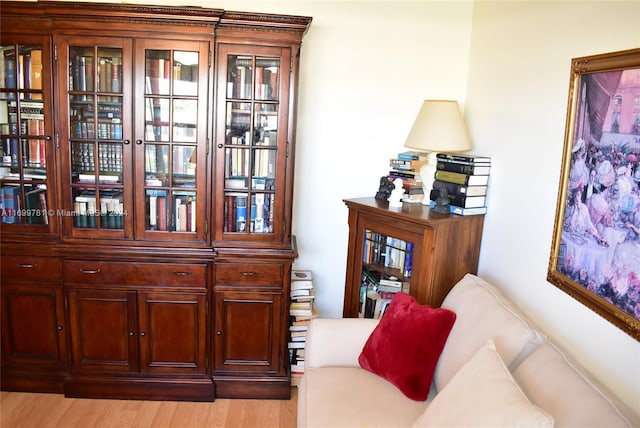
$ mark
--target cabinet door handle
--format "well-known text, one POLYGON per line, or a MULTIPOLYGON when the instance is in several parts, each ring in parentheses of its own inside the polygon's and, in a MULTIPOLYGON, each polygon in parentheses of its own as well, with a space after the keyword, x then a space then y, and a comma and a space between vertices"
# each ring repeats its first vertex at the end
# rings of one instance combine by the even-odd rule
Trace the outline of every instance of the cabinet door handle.
POLYGON ((223 144, 218 144, 217 146, 218 148, 222 148, 223 146, 223 144))
POLYGON ((140 335, 141 337, 145 336, 145 332, 141 332, 140 335))
POLYGON ((37 264, 27 263, 20 263, 16 265, 21 268, 33 268, 37 267, 37 264))
POLYGON ((174 271, 173 274, 177 276, 187 276, 192 275, 192 272, 190 271, 174 271))
POLYGON ((259 272, 251 271, 244 271, 239 273, 243 276, 255 276, 259 275, 259 272))
POLYGON ((217 331, 216 333, 219 337, 222 333, 221 331, 217 331))
POLYGON ((127 139, 123 141, 124 146, 125 145, 129 145, 130 144, 130 140, 127 139))
POLYGON ((134 336, 134 332, 130 331, 129 334, 129 336, 134 336))
POLYGON ((142 144, 142 140, 139 139, 134 142, 138 145, 141 145, 142 144))
POLYGON ((63 327, 59 325, 56 327, 57 331, 62 331, 63 327))
POLYGON ((101 269, 93 269, 93 270, 81 268, 80 271, 81 273, 86 274, 96 274, 101 272, 101 269))

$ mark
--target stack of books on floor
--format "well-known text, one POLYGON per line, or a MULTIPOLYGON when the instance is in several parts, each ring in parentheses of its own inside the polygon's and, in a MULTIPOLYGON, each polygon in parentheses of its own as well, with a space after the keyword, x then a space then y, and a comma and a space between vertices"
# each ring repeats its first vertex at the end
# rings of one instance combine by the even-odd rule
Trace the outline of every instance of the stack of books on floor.
POLYGON ((431 208, 435 206, 435 202, 442 194, 442 188, 446 188, 450 212, 459 215, 475 215, 487 213, 486 200, 492 158, 470 154, 454 154, 438 153, 434 184, 429 196, 431 208))
POLYGON ((360 294, 360 309, 359 318, 371 318, 378 319, 382 318, 395 293, 402 291, 408 293, 410 285, 408 281, 403 281, 398 278, 380 273, 363 267, 362 272, 360 294))
POLYGON ((292 270, 291 277, 291 291, 290 289, 291 302, 289 310, 290 318, 290 339, 288 344, 291 372, 291 381, 292 385, 297 386, 304 372, 304 358, 307 330, 311 319, 317 317, 317 312, 314 306, 315 292, 312 274, 310 270, 292 270))
POLYGON ((392 182, 397 178, 401 178, 403 181, 404 194, 402 200, 403 202, 412 203, 421 203, 424 197, 424 192, 422 186, 422 182, 419 173, 422 166, 426 163, 428 155, 426 153, 413 151, 406 151, 398 154, 397 158, 390 159, 390 165, 391 169, 387 177, 392 182))

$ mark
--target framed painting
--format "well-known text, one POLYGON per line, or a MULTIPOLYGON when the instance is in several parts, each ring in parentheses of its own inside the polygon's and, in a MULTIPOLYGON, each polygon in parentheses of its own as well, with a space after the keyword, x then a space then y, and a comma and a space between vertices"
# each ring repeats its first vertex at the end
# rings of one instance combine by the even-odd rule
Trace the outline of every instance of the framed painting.
POLYGON ((572 59, 563 156, 551 252, 547 280, 567 293, 636 339, 640 341, 640 166, 640 48, 572 59))

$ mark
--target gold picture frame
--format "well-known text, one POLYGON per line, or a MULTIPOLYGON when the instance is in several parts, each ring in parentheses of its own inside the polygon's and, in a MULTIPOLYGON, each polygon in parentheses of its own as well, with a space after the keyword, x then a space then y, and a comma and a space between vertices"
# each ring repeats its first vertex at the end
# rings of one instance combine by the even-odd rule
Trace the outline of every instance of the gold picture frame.
POLYGON ((550 259, 547 280, 585 305, 636 339, 640 341, 640 167, 638 161, 640 157, 640 48, 572 59, 563 157, 550 259))

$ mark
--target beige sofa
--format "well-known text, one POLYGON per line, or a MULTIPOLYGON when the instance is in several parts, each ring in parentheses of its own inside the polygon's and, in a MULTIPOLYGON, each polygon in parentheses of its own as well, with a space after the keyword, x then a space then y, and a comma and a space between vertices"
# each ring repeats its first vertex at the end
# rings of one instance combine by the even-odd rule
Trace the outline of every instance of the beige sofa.
MULTIPOLYGON (((517 390, 530 407, 540 410, 541 414, 536 415, 541 424, 518 421, 524 425, 590 427, 640 427, 640 419, 586 374, 557 347, 548 341, 505 297, 499 290, 479 277, 468 274, 449 293, 442 306, 455 312, 457 318, 438 361, 427 401, 413 401, 384 379, 359 367, 358 356, 378 321, 370 319, 314 319, 307 334, 305 373, 300 383, 298 397, 298 427, 389 427, 432 426, 426 419, 427 412, 463 416, 472 427, 487 420, 475 415, 479 403, 486 407, 483 400, 501 396, 490 388, 501 385, 517 390), (489 370, 470 367, 471 360, 476 361, 481 348, 487 350, 488 342, 493 343, 512 385, 502 380, 479 381, 489 370)), ((519 407, 509 401, 498 413, 519 412, 519 407)), ((460 420, 447 422, 436 417, 440 425, 460 425, 460 420)))

